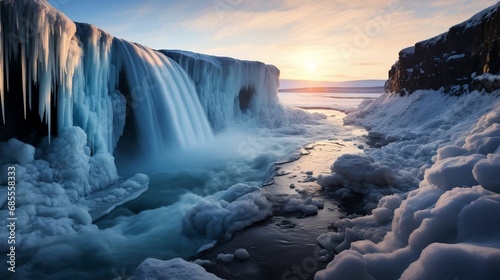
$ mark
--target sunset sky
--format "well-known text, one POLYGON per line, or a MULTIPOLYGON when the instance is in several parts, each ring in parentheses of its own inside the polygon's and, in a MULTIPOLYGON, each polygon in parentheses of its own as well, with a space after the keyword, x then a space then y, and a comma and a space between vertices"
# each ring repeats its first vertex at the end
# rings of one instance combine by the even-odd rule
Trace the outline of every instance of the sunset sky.
POLYGON ((342 81, 364 79, 385 79, 389 68, 396 61, 399 50, 420 41, 447 31, 450 26, 461 22, 488 6, 495 4, 497 0, 401 0, 397 1, 381 0, 356 1, 350 0, 206 0, 88 0, 84 1, 68 0, 49 0, 51 4, 75 21, 91 23, 107 31, 113 35, 157 49, 180 49, 222 56, 229 56, 241 59, 256 60, 275 65, 281 70, 281 78, 330 81, 342 81))

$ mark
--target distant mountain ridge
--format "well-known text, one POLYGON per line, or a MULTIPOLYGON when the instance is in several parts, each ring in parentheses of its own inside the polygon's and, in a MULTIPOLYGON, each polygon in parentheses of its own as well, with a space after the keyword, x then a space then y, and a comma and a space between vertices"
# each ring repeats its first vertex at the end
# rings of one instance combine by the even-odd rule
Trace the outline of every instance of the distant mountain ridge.
POLYGON ((293 89, 316 88, 356 88, 379 87, 383 87, 386 81, 387 80, 379 80, 375 79, 369 80, 358 80, 341 82, 321 81, 296 80, 288 79, 280 79, 280 83, 279 88, 280 90, 287 89, 293 89))
POLYGON ((278 89, 279 92, 288 92, 311 93, 381 93, 385 90, 383 86, 379 86, 377 87, 321 87, 299 88, 290 88, 278 89))

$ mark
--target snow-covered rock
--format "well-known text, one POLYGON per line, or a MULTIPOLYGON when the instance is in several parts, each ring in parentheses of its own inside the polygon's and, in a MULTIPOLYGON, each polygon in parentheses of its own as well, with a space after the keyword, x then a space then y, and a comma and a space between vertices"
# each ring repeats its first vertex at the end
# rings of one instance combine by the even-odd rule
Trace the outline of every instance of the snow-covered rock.
POLYGON ((399 60, 394 64, 389 73, 389 79, 386 85, 386 91, 403 94, 410 94, 420 89, 427 90, 436 90, 443 88, 445 92, 453 94, 462 94, 475 90, 491 92, 500 88, 500 80, 498 76, 500 72, 498 49, 495 47, 500 36, 500 4, 497 3, 475 15, 467 21, 452 27, 447 32, 425 41, 416 43, 414 47, 406 48, 399 53, 399 60))

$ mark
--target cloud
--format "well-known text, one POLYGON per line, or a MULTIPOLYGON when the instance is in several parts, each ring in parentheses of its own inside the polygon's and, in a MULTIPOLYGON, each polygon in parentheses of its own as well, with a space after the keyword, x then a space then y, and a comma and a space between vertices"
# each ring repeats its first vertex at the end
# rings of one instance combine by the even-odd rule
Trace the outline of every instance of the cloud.
MULTIPOLYGON (((84 2, 76 1, 69 2, 67 6, 89 7, 90 3, 97 5, 92 13, 94 19, 102 20, 103 23, 91 21, 114 35, 155 48, 175 48, 260 61, 277 65, 285 78, 303 78, 307 63, 314 63, 318 78, 338 80, 342 77, 375 78, 386 78, 388 69, 397 58, 398 52, 402 49, 446 31, 450 27, 467 19, 475 13, 491 5, 495 4, 496 0, 419 0, 369 0, 363 1, 341 0, 197 0, 185 1, 181 0, 107 1, 88 0, 84 2)), ((76 9, 77 16, 83 13, 76 9)))

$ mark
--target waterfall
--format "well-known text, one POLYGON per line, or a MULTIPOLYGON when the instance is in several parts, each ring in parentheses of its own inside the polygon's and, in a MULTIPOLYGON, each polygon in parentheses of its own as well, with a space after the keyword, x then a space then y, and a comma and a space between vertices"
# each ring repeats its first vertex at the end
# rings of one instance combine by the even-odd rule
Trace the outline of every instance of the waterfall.
MULTIPOLYGON (((199 101, 193 83, 181 67, 174 61, 162 54, 143 46, 114 38, 114 58, 117 69, 124 71, 129 92, 126 94, 129 105, 133 110, 135 125, 137 129, 138 140, 142 150, 149 155, 164 151, 170 145, 175 145, 184 148, 207 142, 213 135, 207 119, 199 101)), ((117 80, 117 88, 122 81, 117 80)))

